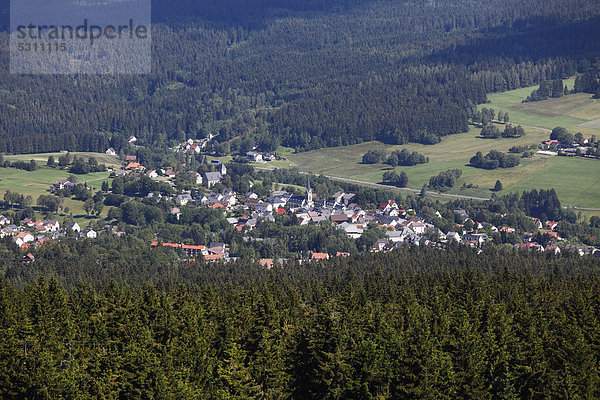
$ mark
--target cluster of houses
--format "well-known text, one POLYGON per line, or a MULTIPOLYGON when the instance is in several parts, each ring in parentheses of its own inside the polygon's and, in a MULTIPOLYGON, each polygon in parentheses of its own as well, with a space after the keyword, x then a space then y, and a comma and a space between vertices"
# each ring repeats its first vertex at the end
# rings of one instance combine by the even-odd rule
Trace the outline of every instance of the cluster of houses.
MULTIPOLYGON (((364 210, 355 202, 356 194, 339 192, 328 199, 320 199, 313 195, 308 177, 305 195, 295 195, 284 190, 272 191, 268 197, 263 199, 251 192, 239 197, 232 189, 225 189, 220 193, 212 192, 193 197, 189 194, 178 195, 175 199, 177 206, 169 211, 179 219, 181 211, 179 207, 191 204, 218 209, 235 214, 243 213, 242 217, 230 217, 226 220, 240 232, 252 231, 262 221, 275 221, 275 215, 294 215, 300 225, 317 224, 324 222, 333 223, 350 238, 359 239, 365 231, 374 226, 385 232, 386 236, 375 243, 370 250, 374 252, 385 252, 402 245, 408 244, 436 246, 452 241, 460 242, 479 247, 485 244, 489 239, 486 234, 449 232, 445 234, 432 224, 427 222, 412 210, 401 209, 395 201, 390 200, 381 204, 377 210, 364 210), (428 239, 436 237, 436 241, 428 239)), ((328 259, 329 255, 314 253, 309 256, 310 260, 328 259)), ((342 252, 336 256, 344 256, 348 254, 342 252)))
MULTIPOLYGON (((66 236, 66 229, 62 229, 58 221, 49 219, 33 221, 32 219, 28 218, 23 219, 18 225, 12 223, 9 219, 0 214, 0 238, 11 237, 15 244, 24 250, 37 247, 66 236)), ((69 227, 72 232, 83 238, 95 239, 98 233, 92 229, 86 229, 82 230, 76 222, 72 222, 69 227)), ((34 261, 30 259, 28 262, 34 261)))
POLYGON ((598 154, 596 149, 590 145, 590 139, 584 138, 578 143, 570 143, 566 144, 554 139, 542 142, 541 146, 541 150, 537 151, 537 154, 553 156, 559 155, 560 156, 576 156, 592 158, 597 158, 598 154))
MULTIPOLYGON (((177 145, 173 150, 185 154, 200 154, 205 151, 210 141, 217 135, 209 134, 206 138, 195 140, 191 138, 177 145)), ((252 162, 269 162, 277 159, 276 155, 268 152, 266 153, 261 153, 257 151, 255 146, 251 151, 246 152, 245 157, 252 162)))
POLYGON ((74 182, 72 182, 66 179, 62 179, 60 180, 59 180, 50 187, 50 191, 60 190, 65 189, 71 189, 77 184, 74 182))
POLYGON ((210 134, 207 137, 199 140, 188 139, 188 140, 179 144, 174 150, 186 154, 191 153, 195 154, 199 154, 206 148, 208 144, 216 135, 210 134))
MULTIPOLYGON (((308 177, 304 195, 298 195, 282 190, 273 191, 265 199, 252 192, 240 195, 227 188, 219 192, 209 192, 194 197, 189 193, 183 193, 171 198, 176 204, 169 212, 179 220, 181 208, 189 204, 221 210, 231 216, 226 220, 240 232, 252 231, 261 221, 275 221, 276 215, 293 215, 300 225, 332 223, 350 238, 359 239, 370 227, 376 227, 386 235, 369 248, 373 252, 388 252, 397 247, 409 244, 421 246, 443 246, 450 243, 460 243, 479 248, 483 247, 490 239, 487 234, 479 231, 513 233, 516 229, 506 226, 498 228, 489 224, 476 222, 469 218, 465 210, 454 210, 465 221, 471 220, 474 230, 466 231, 463 225, 457 224, 453 230, 445 233, 413 210, 404 210, 392 200, 385 201, 375 210, 364 210, 358 205, 355 194, 339 192, 327 199, 321 199, 314 195, 308 177)), ((36 221, 22 220, 19 226, 11 225, 8 219, 0 215, 0 237, 11 236, 17 245, 24 249, 42 244, 65 235, 58 222, 53 220, 36 221)), ((171 243, 160 243, 156 241, 151 244, 154 248, 160 245, 175 248, 191 260, 201 257, 208 261, 228 261, 232 259, 229 255, 226 244, 212 243, 208 246, 171 243)), ((516 247, 540 251, 561 252, 557 242, 563 240, 555 230, 557 223, 552 221, 543 222, 534 219, 535 226, 553 239, 551 244, 544 246, 534 241, 535 234, 525 233, 516 247)), ((149 170, 137 163, 136 156, 126 156, 127 167, 117 174, 144 174, 152 179, 162 175, 172 179, 179 173, 171 169, 149 170)), ((220 162, 218 171, 200 174, 194 171, 187 172, 195 183, 210 188, 221 182, 227 174, 227 167, 220 162)), ((90 228, 82 231, 78 224, 74 223, 68 228, 80 237, 95 238, 98 234, 90 228)), ((76 184, 65 180, 61 180, 52 185, 51 190, 71 188, 76 184)), ((587 249, 570 245, 569 250, 581 254, 600 254, 596 249, 587 249)), ((196 151, 197 142, 189 140, 180 146, 183 151, 196 151)), ((307 259, 316 261, 328 259, 330 255, 323 253, 311 253, 307 259)), ((256 161, 263 160, 266 155, 250 152, 246 155, 256 161)), ((283 260, 275 260, 259 260, 268 267, 283 260)), ((347 256, 347 253, 340 252, 335 256, 347 256)), ((150 192, 149 197, 156 196, 150 192)))
MULTIPOLYGON (((116 156, 117 154, 116 150, 115 149, 111 147, 105 151, 105 154, 113 156, 116 156)), ((129 143, 135 146, 136 141, 137 143, 137 139, 135 136, 131 135, 128 140, 128 144, 129 143)))
POLYGON ((268 162, 276 160, 278 158, 273 154, 268 152, 263 154, 260 153, 255 151, 250 151, 246 153, 246 157, 249 161, 254 162, 268 162))
MULTIPOLYGON (((152 179, 155 179, 161 176, 170 179, 174 178, 181 173, 170 168, 152 169, 148 169, 144 166, 138 163, 135 156, 127 156, 126 161, 127 165, 122 169, 116 172, 116 176, 124 176, 128 175, 135 176, 141 176, 142 174, 152 179)), ((200 173, 193 171, 186 172, 190 177, 192 182, 198 185, 204 185, 210 188, 211 187, 221 182, 227 173, 227 169, 225 164, 219 163, 218 170, 219 171, 200 173)))
POLYGON ((226 243, 211 243, 207 246, 201 245, 193 245, 178 243, 169 243, 171 242, 160 243, 157 241, 151 242, 151 247, 155 248, 161 246, 168 247, 180 252, 186 256, 185 261, 192 262, 201 257, 208 262, 214 262, 221 261, 228 262, 232 260, 229 256, 229 254, 226 243))
MULTIPOLYGON (((229 215, 244 215, 226 218, 239 232, 250 232, 262 221, 275 221, 275 215, 294 215, 300 225, 317 224, 324 222, 332 223, 350 238, 358 240, 370 227, 376 227, 385 233, 385 237, 381 238, 369 249, 373 252, 388 252, 397 247, 409 244, 421 246, 442 246, 452 243, 460 243, 481 249, 490 239, 487 233, 477 233, 485 229, 486 231, 512 233, 516 229, 506 226, 499 228, 487 223, 481 223, 471 220, 465 210, 454 210, 466 221, 472 221, 473 231, 466 231, 463 224, 456 224, 455 230, 445 233, 412 210, 401 209, 395 201, 389 200, 379 205, 378 210, 364 210, 355 202, 356 194, 339 192, 328 199, 320 199, 313 195, 308 178, 305 195, 296 195, 283 190, 273 191, 267 198, 260 198, 257 194, 250 192, 241 197, 230 189, 225 189, 221 192, 210 192, 193 197, 189 194, 182 194, 175 197, 176 206, 169 211, 179 219, 181 212, 180 207, 190 204, 222 210, 229 215)), ((535 234, 525 233, 522 237, 522 242, 514 246, 541 251, 561 252, 557 242, 564 240, 555 230, 557 223, 549 220, 543 224, 539 219, 532 219, 539 230, 553 239, 551 244, 543 246, 534 241, 535 234)), ((226 253, 219 254, 211 251, 212 245, 191 247, 187 245, 163 244, 163 246, 179 247, 189 257, 194 259, 199 253, 208 261, 222 260, 227 261, 231 259, 226 253), (196 247, 202 251, 193 254, 190 250, 196 247)), ((330 255, 323 253, 307 254, 308 260, 316 261, 328 259, 330 255)), ((586 250, 570 244, 569 250, 582 254, 593 254, 595 249, 586 250)), ((269 268, 281 260, 258 260, 269 268)), ((347 253, 340 252, 335 256, 346 256, 347 253)))

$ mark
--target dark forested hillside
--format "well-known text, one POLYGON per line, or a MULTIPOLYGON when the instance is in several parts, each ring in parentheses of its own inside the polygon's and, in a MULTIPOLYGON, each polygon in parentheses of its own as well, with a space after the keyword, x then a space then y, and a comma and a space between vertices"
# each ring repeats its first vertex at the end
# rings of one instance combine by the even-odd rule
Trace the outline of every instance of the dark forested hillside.
MULTIPOLYGON (((0 152, 34 152, 60 150, 104 151, 110 145, 119 151, 126 136, 135 135, 141 144, 163 147, 174 140, 200 137, 220 131, 219 142, 246 136, 276 138, 275 142, 303 150, 375 139, 391 143, 418 142, 435 143, 444 135, 465 131, 473 105, 484 101, 487 92, 506 90, 597 68, 600 30, 598 2, 590 0, 568 1, 564 0, 422 1, 296 1, 280 0, 168 1, 154 0, 153 73, 147 76, 21 76, 8 74, 7 34, 0 33, 0 152)), ((231 151, 239 150, 239 141, 232 140, 231 151)))
POLYGON ((266 271, 249 264, 194 266, 194 278, 187 280, 187 287, 160 283, 129 287, 113 283, 96 286, 81 283, 66 290, 55 279, 40 279, 20 288, 0 280, 0 396, 4 398, 236 398, 351 399, 368 398, 469 399, 482 398, 599 398, 600 293, 597 258, 563 257, 492 249, 479 255, 467 247, 447 250, 406 248, 392 253, 363 256, 266 271))

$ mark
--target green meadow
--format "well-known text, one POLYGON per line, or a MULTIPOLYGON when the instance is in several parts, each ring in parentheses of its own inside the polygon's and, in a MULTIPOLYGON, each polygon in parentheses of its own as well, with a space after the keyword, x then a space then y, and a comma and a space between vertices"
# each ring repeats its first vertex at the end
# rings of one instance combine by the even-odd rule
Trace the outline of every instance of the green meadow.
MULTIPOLYGON (((479 106, 480 110, 483 107, 492 108, 496 111, 500 110, 508 112, 512 123, 551 129, 557 126, 563 126, 574 133, 579 132, 585 135, 600 135, 600 102, 589 94, 585 93, 572 94, 556 99, 526 103, 522 102, 538 85, 506 92, 490 94, 488 103, 479 106)), ((568 88, 573 88, 574 78, 564 81, 568 88)))
MULTIPOLYGON (((104 164, 110 167, 120 167, 122 163, 118 156, 113 156, 102 153, 84 152, 71 152, 70 155, 85 159, 94 158, 98 161, 99 164, 104 164)), ((16 155, 3 155, 4 159, 10 161, 21 160, 28 161, 33 159, 40 165, 45 165, 49 156, 53 156, 57 163, 59 158, 66 153, 58 152, 53 153, 20 154, 16 155)))
MULTIPOLYGON (((552 157, 537 155, 531 158, 522 158, 519 166, 507 169, 483 170, 468 166, 469 159, 478 151, 486 153, 493 149, 505 152, 514 145, 538 145, 549 138, 548 130, 562 125, 574 133, 581 132, 585 135, 600 135, 600 130, 590 129, 596 122, 600 126, 600 103, 587 94, 580 93, 540 102, 521 103, 537 86, 489 95, 490 102, 481 106, 509 112, 511 123, 525 126, 526 136, 516 139, 485 139, 478 137, 480 129, 472 126, 469 132, 444 137, 441 143, 434 145, 409 144, 396 146, 373 142, 334 148, 327 148, 296 154, 290 149, 282 147, 278 153, 288 159, 269 163, 269 165, 284 168, 296 167, 303 171, 381 183, 383 174, 392 168, 385 164, 366 165, 361 163, 363 154, 372 149, 384 150, 388 155, 394 150, 405 148, 410 151, 417 151, 429 157, 429 163, 408 167, 395 167, 396 172, 405 171, 409 178, 409 186, 418 189, 428 182, 430 177, 448 169, 459 168, 464 173, 450 193, 479 197, 490 197, 492 188, 498 178, 504 185, 503 193, 541 188, 555 188, 564 205, 592 208, 600 208, 600 161, 578 158, 552 157)), ((565 83, 571 88, 574 80, 570 79, 565 83)), ((504 125, 497 124, 502 131, 504 125)))
MULTIPOLYGON (((49 194, 48 189, 52 184, 61 179, 65 179, 71 175, 67 170, 63 170, 45 167, 41 167, 35 171, 26 171, 13 168, 0 168, 0 198, 3 198, 4 194, 8 190, 32 197, 35 204, 40 194, 49 194)), ((68 198, 64 203, 64 207, 69 209, 69 214, 73 214, 76 220, 79 224, 84 226, 88 224, 91 219, 86 217, 83 207, 83 202, 68 198)), ((109 172, 99 172, 83 175, 76 175, 78 182, 87 182, 88 186, 99 190, 104 180, 110 181, 109 172)), ((109 207, 105 207, 100 216, 104 217, 107 215, 109 207)), ((32 155, 24 155, 23 157, 27 156, 30 160, 32 155)), ((10 156, 4 156, 8 160, 10 156)))

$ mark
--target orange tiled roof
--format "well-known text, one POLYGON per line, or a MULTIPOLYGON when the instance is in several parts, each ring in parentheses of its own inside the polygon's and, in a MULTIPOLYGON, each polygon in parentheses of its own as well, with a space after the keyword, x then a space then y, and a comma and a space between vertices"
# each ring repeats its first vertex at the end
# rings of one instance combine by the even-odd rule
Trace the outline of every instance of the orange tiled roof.
POLYGON ((326 253, 313 253, 312 256, 313 259, 326 259, 328 258, 328 254, 326 253))

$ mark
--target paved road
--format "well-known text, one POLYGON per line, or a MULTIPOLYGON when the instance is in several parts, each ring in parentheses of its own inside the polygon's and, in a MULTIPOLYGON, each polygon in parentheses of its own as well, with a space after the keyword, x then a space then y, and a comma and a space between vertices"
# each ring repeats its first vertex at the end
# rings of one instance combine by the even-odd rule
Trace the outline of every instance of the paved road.
POLYGON ((570 209, 584 211, 600 211, 600 208, 586 208, 574 206, 562 206, 563 209, 570 209))
POLYGON ((550 129, 541 127, 518 124, 519 125, 520 125, 524 128, 530 128, 540 130, 551 133, 553 131, 550 129))
MULTIPOLYGON (((362 185, 373 186, 389 190, 393 190, 394 189, 414 193, 420 193, 420 189, 406 188, 397 188, 392 186, 376 183, 354 179, 334 176, 328 175, 323 175, 330 179, 335 180, 362 185)), ((433 191, 427 191, 426 194, 431 197, 440 198, 467 199, 481 201, 486 201, 491 200, 488 198, 451 194, 435 192, 433 191)), ((276 168, 270 167, 255 167, 257 169, 268 170, 272 170, 276 168)), ((299 172, 304 175, 309 175, 310 173, 302 171, 299 172)))
MULTIPOLYGON (((552 130, 551 129, 535 126, 530 126, 516 123, 518 124, 515 125, 520 125, 524 128, 528 128, 540 130, 548 132, 552 132, 552 130)), ((493 122, 501 123, 501 122, 497 120, 493 120, 493 122)))
POLYGON ((107 176, 93 179, 84 181, 86 183, 102 180, 106 179, 107 177, 108 179, 108 174, 107 176))

